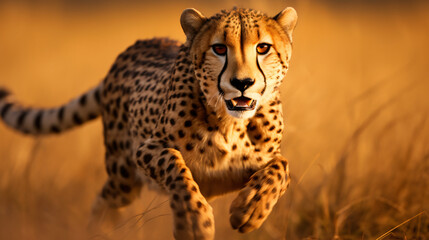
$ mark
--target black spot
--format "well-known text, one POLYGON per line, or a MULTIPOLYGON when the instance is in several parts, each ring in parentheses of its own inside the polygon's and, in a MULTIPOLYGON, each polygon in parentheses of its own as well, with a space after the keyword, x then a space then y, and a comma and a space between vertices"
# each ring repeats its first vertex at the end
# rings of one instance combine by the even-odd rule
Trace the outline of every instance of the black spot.
POLYGON ((83 121, 76 112, 75 114, 74 112, 73 116, 73 120, 75 124, 79 125, 83 123, 83 121))
POLYGON ((170 164, 169 165, 166 170, 168 174, 174 167, 174 164, 172 163, 170 164))
POLYGON ((17 120, 17 123, 18 127, 22 126, 22 124, 23 124, 28 113, 28 110, 25 110, 21 112, 17 120))
POLYGON ((270 208, 270 203, 269 202, 267 203, 266 204, 265 206, 268 211, 270 208))
POLYGON ((82 95, 80 99, 79 100, 79 104, 82 106, 86 105, 87 99, 86 95, 82 95))
POLYGON ((123 178, 129 178, 129 176, 130 176, 128 171, 127 170, 124 166, 121 166, 120 169, 120 173, 123 178))
POLYGON ((157 165, 160 166, 162 166, 164 164, 165 160, 164 158, 160 158, 158 161, 157 165))
POLYGON ((64 115, 65 107, 63 106, 59 109, 58 113, 58 117, 59 121, 62 121, 64 119, 64 115))
POLYGON ((94 96, 95 99, 98 104, 100 104, 101 101, 100 96, 100 92, 99 91, 95 91, 94 96))
POLYGON ((146 163, 147 164, 148 163, 152 160, 153 156, 150 154, 145 154, 143 158, 145 164, 146 163))
POLYGON ((185 195, 184 198, 185 201, 189 201, 191 199, 191 195, 185 195))
POLYGON ((169 134, 169 137, 168 135, 169 140, 174 141, 175 141, 175 137, 173 135, 169 134))
POLYGON ((59 133, 60 131, 59 127, 57 126, 51 126, 51 127, 50 131, 55 133, 59 133))
POLYGON ((178 201, 179 199, 179 195, 177 194, 173 194, 173 200, 178 201))
POLYGON ((282 164, 284 169, 286 169, 287 162, 285 161, 281 161, 281 165, 282 164))
POLYGON ((167 187, 171 182, 172 181, 172 177, 170 175, 168 178, 167 176, 166 183, 167 187))
POLYGON ((89 113, 87 118, 88 120, 92 120, 98 117, 97 114, 93 113, 89 113))
POLYGON ((111 170, 113 174, 116 174, 117 172, 117 162, 113 162, 112 167, 111 165, 111 170))
POLYGON ((186 150, 191 151, 194 147, 195 146, 191 143, 188 143, 186 146, 186 150))
POLYGON ((149 168, 150 172, 150 177, 154 179, 156 178, 155 169, 154 167, 151 167, 149 168))
POLYGON ((249 125, 248 128, 248 130, 252 131, 256 130, 257 126, 256 128, 256 125, 249 125))
POLYGON ((183 224, 179 223, 176 224, 176 229, 180 230, 184 230, 185 228, 185 226, 183 224))
POLYGON ((179 130, 178 133, 180 138, 181 138, 185 137, 185 133, 181 130, 179 130))
POLYGON ((203 224, 203 226, 207 228, 211 226, 212 224, 210 219, 206 220, 203 224))
POLYGON ((129 185, 123 184, 121 183, 119 186, 121 190, 125 193, 130 193, 131 191, 131 187, 129 185))
POLYGON ((4 118, 12 106, 12 103, 7 103, 9 104, 6 104, 3 108, 1 112, 1 117, 4 118))
POLYGON ((179 114, 180 117, 183 117, 187 114, 183 111, 180 111, 179 114))
POLYGON ((136 156, 139 157, 142 155, 142 151, 139 150, 136 152, 136 156))
POLYGON ((192 122, 190 120, 186 120, 188 121, 185 121, 184 126, 187 127, 191 127, 192 126, 192 122))
POLYGON ((176 214, 177 217, 181 218, 185 217, 185 211, 178 211, 176 214))
POLYGON ((101 194, 102 198, 107 199, 107 198, 110 193, 108 189, 103 189, 101 194))
POLYGON ((272 164, 274 165, 271 165, 271 168, 278 170, 281 168, 276 164, 272 164))
POLYGON ((43 115, 43 111, 39 111, 36 115, 34 122, 34 126, 37 130, 41 130, 42 119, 43 115))
POLYGON ((6 97, 11 93, 5 89, 0 89, 0 100, 6 97))
POLYGON ((150 144, 146 146, 148 147, 147 148, 152 150, 158 148, 158 146, 156 145, 150 144))
POLYGON ((117 126, 118 130, 122 130, 123 129, 123 125, 122 122, 119 122, 117 126))
POLYGON ((114 181, 110 180, 109 182, 109 186, 113 189, 115 189, 116 188, 115 183, 114 181))

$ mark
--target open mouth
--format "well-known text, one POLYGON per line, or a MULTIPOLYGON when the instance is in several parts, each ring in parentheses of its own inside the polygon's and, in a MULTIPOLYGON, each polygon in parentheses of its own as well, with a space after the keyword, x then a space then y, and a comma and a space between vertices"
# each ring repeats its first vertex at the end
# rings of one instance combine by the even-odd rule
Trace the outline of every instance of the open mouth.
POLYGON ((230 100, 225 100, 227 108, 232 111, 243 111, 254 110, 254 109, 256 105, 256 100, 242 96, 240 97, 234 98, 230 100))

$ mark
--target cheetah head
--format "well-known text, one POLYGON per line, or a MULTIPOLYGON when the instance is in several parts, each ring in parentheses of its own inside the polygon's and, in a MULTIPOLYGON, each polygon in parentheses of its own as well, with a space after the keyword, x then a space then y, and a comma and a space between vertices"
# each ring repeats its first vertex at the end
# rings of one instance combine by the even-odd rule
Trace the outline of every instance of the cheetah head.
POLYGON ((286 8, 273 18, 269 17, 257 11, 245 9, 234 9, 230 11, 225 11, 210 18, 205 17, 195 9, 186 9, 181 15, 181 24, 187 38, 186 44, 190 49, 190 54, 197 78, 208 105, 218 113, 226 113, 236 118, 250 118, 254 116, 257 108, 272 99, 286 74, 291 54, 292 33, 295 27, 297 19, 296 11, 292 8, 286 8))

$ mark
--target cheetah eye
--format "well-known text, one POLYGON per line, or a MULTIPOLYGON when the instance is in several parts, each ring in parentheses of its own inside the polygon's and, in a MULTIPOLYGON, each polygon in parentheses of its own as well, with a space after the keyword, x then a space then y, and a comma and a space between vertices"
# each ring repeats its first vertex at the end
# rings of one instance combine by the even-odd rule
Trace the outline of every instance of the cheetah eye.
POLYGON ((212 49, 216 55, 222 56, 226 55, 227 51, 227 47, 225 45, 221 44, 214 44, 216 45, 212 45, 212 49))
POLYGON ((271 45, 266 43, 260 43, 262 44, 258 44, 256 49, 258 54, 263 55, 267 54, 269 52, 271 45))

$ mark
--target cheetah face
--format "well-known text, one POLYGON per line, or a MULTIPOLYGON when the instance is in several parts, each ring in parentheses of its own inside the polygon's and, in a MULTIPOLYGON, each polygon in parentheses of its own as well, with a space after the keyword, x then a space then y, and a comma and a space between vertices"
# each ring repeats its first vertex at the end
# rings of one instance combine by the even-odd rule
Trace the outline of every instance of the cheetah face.
POLYGON ((286 74, 291 54, 291 35, 297 19, 295 10, 287 8, 273 18, 268 17, 256 11, 241 9, 235 9, 231 11, 222 13, 211 18, 207 19, 194 9, 185 10, 182 16, 181 23, 187 37, 187 42, 190 46, 190 50, 197 78, 208 105, 215 110, 217 114, 227 114, 236 118, 252 118, 259 106, 264 105, 278 88, 286 74))

